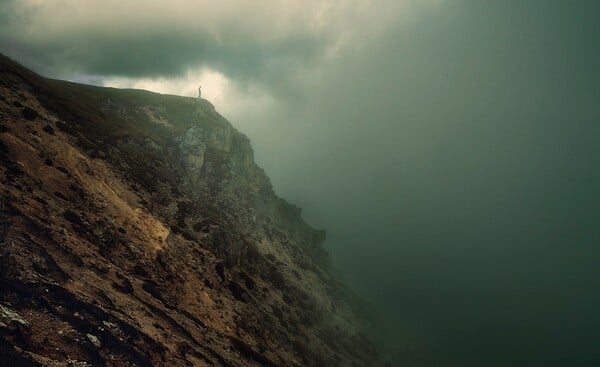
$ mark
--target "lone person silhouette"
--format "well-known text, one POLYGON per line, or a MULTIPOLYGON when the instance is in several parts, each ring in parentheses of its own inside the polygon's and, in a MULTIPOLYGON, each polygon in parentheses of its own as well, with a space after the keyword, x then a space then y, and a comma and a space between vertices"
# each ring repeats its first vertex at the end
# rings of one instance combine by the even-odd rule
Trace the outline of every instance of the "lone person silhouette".
POLYGON ((201 97, 201 86, 199 86, 198 89, 198 99, 202 98, 201 97))

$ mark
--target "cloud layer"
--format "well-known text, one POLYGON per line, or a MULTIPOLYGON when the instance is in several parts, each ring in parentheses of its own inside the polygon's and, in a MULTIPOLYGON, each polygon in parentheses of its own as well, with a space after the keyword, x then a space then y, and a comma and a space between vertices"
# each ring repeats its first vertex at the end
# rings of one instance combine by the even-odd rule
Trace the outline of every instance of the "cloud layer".
POLYGON ((36 68, 55 74, 74 72, 93 74, 128 76, 172 76, 184 74, 189 68, 201 65, 215 69, 238 79, 277 78, 277 72, 296 67, 304 67, 333 52, 344 43, 350 42, 360 33, 374 32, 385 20, 379 10, 393 7, 385 2, 376 4, 366 0, 289 2, 280 0, 228 2, 177 0, 168 2, 134 0, 130 1, 22 0, 6 0, 0 11, 5 22, 0 28, 0 43, 5 50, 34 64, 36 68), (377 23, 370 21, 378 15, 377 23))

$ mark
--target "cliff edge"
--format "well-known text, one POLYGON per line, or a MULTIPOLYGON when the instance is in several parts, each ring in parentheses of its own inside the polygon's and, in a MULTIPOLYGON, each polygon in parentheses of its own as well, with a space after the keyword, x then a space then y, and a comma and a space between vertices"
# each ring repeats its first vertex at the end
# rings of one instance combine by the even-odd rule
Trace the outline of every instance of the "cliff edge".
POLYGON ((0 54, 0 366, 373 366, 377 355, 350 303, 351 296, 328 270, 327 255, 321 246, 326 234, 303 222, 299 208, 276 196, 266 174, 255 164, 249 140, 217 113, 209 101, 140 91, 96 87, 43 78, 0 54))

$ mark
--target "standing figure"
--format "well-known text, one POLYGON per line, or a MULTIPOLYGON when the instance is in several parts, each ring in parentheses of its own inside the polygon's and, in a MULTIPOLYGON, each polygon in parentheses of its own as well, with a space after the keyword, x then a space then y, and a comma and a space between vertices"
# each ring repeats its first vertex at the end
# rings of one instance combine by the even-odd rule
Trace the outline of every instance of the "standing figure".
POLYGON ((201 97, 201 86, 199 86, 198 89, 198 99, 202 98, 201 97))

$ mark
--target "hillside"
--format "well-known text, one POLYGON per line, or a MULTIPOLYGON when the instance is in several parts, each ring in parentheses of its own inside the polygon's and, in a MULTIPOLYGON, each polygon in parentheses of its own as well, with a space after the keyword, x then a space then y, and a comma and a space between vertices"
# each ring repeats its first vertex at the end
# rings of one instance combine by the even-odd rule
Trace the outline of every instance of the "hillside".
POLYGON ((300 209, 275 195, 267 175, 255 164, 249 140, 217 113, 209 101, 131 90, 96 87, 43 78, 1 55, 0 70, 0 366, 373 366, 377 355, 355 312, 351 294, 329 273, 327 253, 321 248, 326 233, 311 228, 302 220, 300 209))

